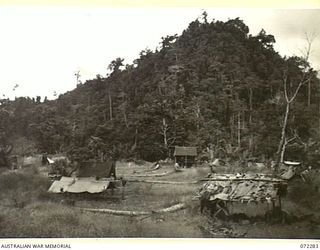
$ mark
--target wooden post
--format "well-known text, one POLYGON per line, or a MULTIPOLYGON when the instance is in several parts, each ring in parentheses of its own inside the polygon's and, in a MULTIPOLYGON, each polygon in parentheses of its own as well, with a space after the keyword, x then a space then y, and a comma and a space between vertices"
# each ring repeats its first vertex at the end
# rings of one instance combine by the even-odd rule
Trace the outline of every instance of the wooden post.
POLYGON ((275 215, 275 202, 276 201, 272 200, 272 212, 273 218, 275 215))
POLYGON ((124 196, 125 186, 122 186, 121 190, 122 188, 121 196, 122 200, 124 200, 124 196))
POLYGON ((281 197, 279 194, 278 199, 280 211, 282 210, 281 197))

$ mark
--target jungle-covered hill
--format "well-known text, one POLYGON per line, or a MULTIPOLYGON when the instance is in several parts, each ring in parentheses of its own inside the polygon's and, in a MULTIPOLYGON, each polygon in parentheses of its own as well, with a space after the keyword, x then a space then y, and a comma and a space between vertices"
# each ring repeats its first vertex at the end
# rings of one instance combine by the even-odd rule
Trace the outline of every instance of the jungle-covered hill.
POLYGON ((17 98, 13 101, 1 99, 0 114, 1 144, 12 143, 17 151, 24 153, 34 151, 51 153, 66 152, 74 159, 88 159, 107 154, 116 146, 121 158, 135 158, 149 160, 155 160, 171 156, 173 145, 197 146, 199 152, 212 149, 215 157, 230 158, 235 160, 253 157, 268 159, 275 158, 279 144, 286 105, 284 94, 284 77, 286 77, 288 93, 292 95, 302 77, 308 76, 309 81, 303 85, 291 106, 286 134, 288 144, 286 148, 285 158, 293 160, 302 160, 314 163, 318 161, 318 154, 320 131, 320 86, 314 70, 308 67, 305 61, 298 57, 283 58, 274 49, 275 38, 262 30, 258 35, 250 35, 248 27, 239 19, 231 19, 225 22, 217 21, 208 22, 205 12, 202 17, 190 23, 180 36, 172 35, 162 38, 161 47, 153 51, 148 49, 141 51, 140 56, 132 65, 123 65, 123 59, 117 58, 106 67, 107 76, 99 76, 86 82, 78 84, 77 88, 60 96, 54 101, 26 98, 17 98))

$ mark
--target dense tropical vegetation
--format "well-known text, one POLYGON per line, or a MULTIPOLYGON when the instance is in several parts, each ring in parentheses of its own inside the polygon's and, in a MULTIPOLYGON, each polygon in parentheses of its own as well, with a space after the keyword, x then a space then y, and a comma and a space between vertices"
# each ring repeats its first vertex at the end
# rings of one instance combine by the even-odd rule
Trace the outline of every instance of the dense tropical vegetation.
POLYGON ((83 160, 108 156, 113 149, 117 148, 121 158, 132 158, 150 160, 164 159, 171 156, 173 145, 194 145, 201 152, 212 150, 214 156, 234 160, 256 158, 263 160, 276 158, 282 131, 286 106, 285 90, 291 97, 302 80, 303 82, 295 99, 290 105, 283 143, 286 147, 284 158, 294 160, 302 160, 315 164, 320 160, 318 152, 320 133, 320 86, 316 71, 312 69, 304 58, 298 57, 284 58, 274 50, 275 37, 262 30, 258 35, 249 35, 249 28, 238 18, 229 20, 225 22, 217 21, 208 22, 205 12, 201 18, 191 22, 181 35, 172 35, 162 38, 161 47, 153 51, 149 49, 143 50, 132 65, 123 65, 123 58, 118 58, 112 61, 106 69, 107 76, 97 75, 95 79, 78 84, 77 88, 60 96, 52 101, 20 97, 12 101, 1 99, 0 114, 1 144, 11 143, 24 154, 35 151, 49 153, 66 152, 74 159, 83 160), (22 150, 20 145, 26 145, 22 150))

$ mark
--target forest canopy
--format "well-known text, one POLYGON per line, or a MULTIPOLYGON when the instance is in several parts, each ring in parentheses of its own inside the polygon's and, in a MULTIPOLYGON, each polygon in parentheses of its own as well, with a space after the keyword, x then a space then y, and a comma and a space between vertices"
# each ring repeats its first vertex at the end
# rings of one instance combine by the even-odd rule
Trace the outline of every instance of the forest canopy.
POLYGON ((161 47, 153 51, 149 49, 143 50, 133 64, 123 65, 123 58, 116 58, 106 65, 106 76, 97 75, 95 79, 89 80, 52 101, 31 98, 19 97, 12 101, 1 99, 0 116, 1 143, 34 145, 26 154, 32 151, 43 153, 68 153, 72 159, 85 160, 98 158, 102 155, 110 155, 111 150, 117 149, 121 158, 134 158, 152 161, 172 157, 173 146, 196 146, 200 153, 211 149, 216 157, 238 160, 246 158, 275 159, 278 148, 286 105, 284 89, 284 73, 286 76, 287 90, 291 95, 303 77, 307 76, 308 81, 302 85, 295 100, 291 105, 286 132, 288 139, 293 138, 286 147, 285 158, 317 164, 319 160, 320 112, 319 80, 316 71, 307 66, 308 62, 299 57, 282 57, 273 48, 276 38, 262 29, 257 35, 250 35, 248 26, 238 18, 224 22, 214 20, 209 23, 204 12, 202 18, 191 22, 181 35, 168 35, 160 41, 161 47))

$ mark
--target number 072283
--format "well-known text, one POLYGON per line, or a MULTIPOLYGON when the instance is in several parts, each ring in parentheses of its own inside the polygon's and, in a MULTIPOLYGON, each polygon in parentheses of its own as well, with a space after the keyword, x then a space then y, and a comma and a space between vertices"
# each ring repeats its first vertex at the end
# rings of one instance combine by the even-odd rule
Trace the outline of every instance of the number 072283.
POLYGON ((300 244, 300 249, 318 249, 319 247, 320 246, 316 243, 311 243, 313 244, 300 244))

